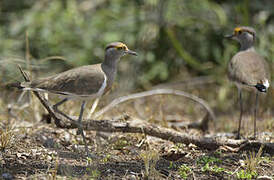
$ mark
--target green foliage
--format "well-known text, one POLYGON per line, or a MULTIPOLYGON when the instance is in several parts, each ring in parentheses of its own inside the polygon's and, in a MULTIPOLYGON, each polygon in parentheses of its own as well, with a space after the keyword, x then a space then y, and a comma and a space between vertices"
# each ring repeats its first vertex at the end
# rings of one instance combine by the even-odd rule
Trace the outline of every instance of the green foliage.
MULTIPOLYGON (((97 168, 95 169, 92 167, 90 166, 93 165, 98 162, 93 162, 93 160, 89 157, 87 157, 86 161, 88 166, 86 168, 87 175, 88 179, 94 180, 99 178, 101 173, 97 168)), ((107 160, 105 159, 101 160, 103 161, 107 160)), ((108 154, 107 157, 109 157, 108 154)))
POLYGON ((216 173, 220 173, 225 171, 225 169, 217 166, 216 165, 212 166, 209 165, 209 163, 206 163, 202 168, 201 170, 204 172, 208 172, 206 171, 216 173))
POLYGON ((197 160, 197 164, 200 165, 202 165, 201 170, 201 171, 206 172, 214 173, 217 174, 221 173, 232 174, 232 172, 227 170, 223 168, 218 166, 221 162, 222 164, 222 160, 219 159, 219 158, 208 156, 204 156, 200 158, 197 160))
POLYGON ((117 140, 113 145, 113 149, 119 150, 123 150, 124 148, 130 144, 130 143, 127 139, 123 138, 121 138, 117 140))
POLYGON ((181 143, 176 143, 174 147, 177 151, 185 148, 186 145, 181 143))
POLYGON ((222 162, 219 158, 208 156, 204 156, 202 157, 197 160, 197 164, 203 164, 201 165, 205 164, 209 164, 220 163, 222 162))
POLYGON ((236 173, 237 179, 254 179, 259 175, 254 171, 250 171, 240 170, 240 171, 236 173))
POLYGON ((101 171, 96 170, 92 170, 90 174, 89 179, 93 180, 94 179, 98 179, 99 178, 101 173, 99 172, 101 171))
POLYGON ((173 163, 173 161, 170 161, 169 165, 169 169, 171 169, 177 166, 176 165, 176 164, 173 163))
POLYGON ((101 161, 102 163, 106 163, 109 162, 109 161, 111 157, 110 153, 109 155, 108 153, 101 161))
POLYGON ((178 170, 178 172, 181 178, 183 179, 187 179, 187 178, 190 174, 192 172, 191 168, 186 165, 187 164, 182 164, 178 170))
MULTIPOLYGON (((11 3, 7 0, 3 0, 1 9, 0 44, 1 56, 18 55, 22 57, 25 53, 25 46, 24 37, 25 31, 29 31, 30 49, 33 59, 41 59, 55 55, 64 56, 66 61, 56 66, 61 67, 69 67, 100 62, 104 55, 104 46, 111 41, 124 41, 131 49, 137 49, 139 56, 133 63, 139 75, 135 80, 137 85, 146 86, 167 80, 176 77, 182 66, 186 66, 190 72, 200 74, 213 74, 216 78, 223 77, 217 75, 225 73, 225 64, 236 50, 236 46, 232 43, 223 39, 223 35, 231 32, 236 25, 251 25, 257 29, 258 35, 257 49, 262 55, 267 56, 271 62, 274 58, 274 38, 271 24, 273 24, 273 10, 267 4, 272 2, 250 1, 241 1, 237 2, 231 1, 221 2, 210 0, 179 1, 181 0, 168 1, 162 0, 138 1, 105 1, 71 0, 57 1, 51 0, 47 1, 15 0, 11 3)), ((55 67, 57 63, 53 61, 48 64, 55 67)))

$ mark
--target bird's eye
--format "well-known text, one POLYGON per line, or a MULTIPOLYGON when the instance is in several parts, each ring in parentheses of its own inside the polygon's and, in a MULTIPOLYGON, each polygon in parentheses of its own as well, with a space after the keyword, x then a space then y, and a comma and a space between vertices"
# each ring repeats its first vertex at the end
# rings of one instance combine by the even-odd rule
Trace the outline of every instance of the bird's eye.
POLYGON ((122 50, 124 48, 122 47, 117 47, 117 50, 122 50))
POLYGON ((238 31, 238 32, 239 36, 242 32, 242 30, 238 31))

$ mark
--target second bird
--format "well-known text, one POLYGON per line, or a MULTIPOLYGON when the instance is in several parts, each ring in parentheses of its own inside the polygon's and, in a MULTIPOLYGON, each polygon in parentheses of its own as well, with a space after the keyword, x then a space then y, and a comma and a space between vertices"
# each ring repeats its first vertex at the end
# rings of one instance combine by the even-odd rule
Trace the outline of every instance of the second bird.
POLYGON ((228 75, 229 79, 235 83, 238 89, 239 96, 240 110, 240 115, 237 136, 237 138, 240 138, 240 134, 242 115, 243 111, 242 96, 242 89, 250 89, 256 92, 256 96, 255 100, 254 121, 254 138, 256 138, 256 124, 258 100, 258 94, 261 92, 266 93, 269 87, 270 83, 270 73, 266 62, 263 57, 262 57, 256 52, 254 48, 254 44, 256 37, 256 33, 254 29, 250 27, 236 27, 232 35, 225 36, 228 38, 234 39, 240 43, 240 51, 233 56, 233 58, 229 61, 228 68, 228 75))

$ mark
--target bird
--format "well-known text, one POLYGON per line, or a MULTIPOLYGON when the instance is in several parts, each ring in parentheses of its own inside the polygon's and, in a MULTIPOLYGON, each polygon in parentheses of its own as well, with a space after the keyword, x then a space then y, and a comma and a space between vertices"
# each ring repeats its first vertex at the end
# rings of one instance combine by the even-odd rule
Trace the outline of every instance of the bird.
POLYGON ((240 114, 237 134, 236 138, 240 140, 240 135, 242 116, 243 112, 242 93, 242 89, 249 90, 255 92, 255 97, 254 120, 254 134, 253 138, 256 139, 256 124, 259 93, 266 93, 270 85, 270 72, 269 67, 267 63, 264 58, 257 53, 254 47, 255 42, 256 38, 256 31, 251 27, 244 26, 240 26, 235 28, 233 34, 224 36, 227 38, 235 40, 240 44, 240 49, 231 59, 228 64, 228 77, 230 81, 234 82, 238 90, 238 99, 240 107, 240 114))
POLYGON ((110 90, 114 81, 117 71, 117 65, 121 57, 127 54, 137 56, 136 52, 129 49, 124 43, 120 42, 112 42, 106 46, 105 51, 105 56, 103 62, 98 64, 88 65, 82 66, 68 70, 64 72, 47 77, 33 80, 29 82, 24 82, 14 83, 8 86, 16 87, 23 90, 36 91, 41 92, 45 92, 60 95, 63 99, 52 106, 55 112, 60 114, 71 120, 71 118, 67 115, 58 109, 59 106, 69 100, 80 99, 82 102, 78 119, 78 129, 77 134, 81 134, 85 145, 85 150, 88 156, 89 154, 86 139, 84 135, 81 122, 83 118, 83 114, 85 107, 87 99, 95 99, 92 106, 90 113, 91 114, 94 112, 98 104, 100 98, 110 90))

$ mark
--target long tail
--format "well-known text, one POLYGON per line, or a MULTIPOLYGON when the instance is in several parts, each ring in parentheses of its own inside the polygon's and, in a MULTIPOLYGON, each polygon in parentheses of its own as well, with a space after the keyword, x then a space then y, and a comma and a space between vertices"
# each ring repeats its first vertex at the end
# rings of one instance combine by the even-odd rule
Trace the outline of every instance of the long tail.
POLYGON ((266 93, 267 91, 267 87, 265 85, 257 83, 259 84, 255 85, 255 87, 258 91, 266 93))
POLYGON ((265 92, 266 94, 268 87, 269 89, 270 84, 268 79, 263 79, 265 80, 262 80, 255 85, 255 86, 257 89, 258 90, 261 92, 265 92))

